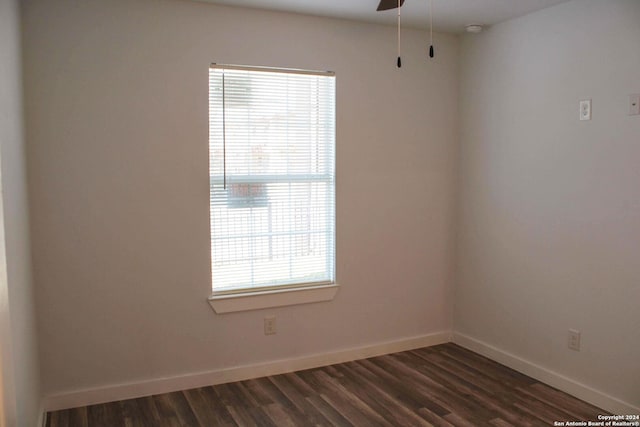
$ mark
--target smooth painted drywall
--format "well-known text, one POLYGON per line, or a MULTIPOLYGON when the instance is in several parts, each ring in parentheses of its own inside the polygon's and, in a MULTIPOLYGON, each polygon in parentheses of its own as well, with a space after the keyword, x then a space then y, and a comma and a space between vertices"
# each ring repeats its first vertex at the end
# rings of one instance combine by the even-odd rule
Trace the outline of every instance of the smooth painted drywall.
POLYGON ((40 339, 44 391, 51 394, 325 353, 451 329, 452 228, 457 141, 458 39, 437 34, 438 58, 430 61, 426 56, 427 33, 404 31, 403 69, 397 70, 394 27, 171 0, 28 0, 23 2, 26 93, 35 277, 38 287, 40 339), (216 316, 206 301, 210 293, 208 201, 207 104, 208 67, 211 62, 331 70, 337 74, 337 281, 343 286, 332 302, 216 316), (263 335, 263 317, 269 313, 277 316, 277 335, 263 335))
POLYGON ((465 36, 461 45, 461 140, 459 209, 454 330, 560 374, 628 403, 640 406, 640 317, 638 313, 640 285, 640 117, 628 117, 628 94, 640 92, 640 2, 636 0, 576 0, 495 26, 478 36, 465 36), (579 99, 593 99, 593 121, 578 121, 579 99), (582 350, 577 352, 567 349, 567 333, 570 328, 582 331, 582 350))
POLYGON ((0 0, 0 197, 0 357, 2 372, 0 388, 3 404, 0 413, 0 426, 35 426, 40 417, 41 401, 39 388, 38 359, 35 312, 31 275, 31 259, 29 239, 29 218, 26 174, 25 143, 23 135, 23 118, 19 4, 17 0, 0 0))

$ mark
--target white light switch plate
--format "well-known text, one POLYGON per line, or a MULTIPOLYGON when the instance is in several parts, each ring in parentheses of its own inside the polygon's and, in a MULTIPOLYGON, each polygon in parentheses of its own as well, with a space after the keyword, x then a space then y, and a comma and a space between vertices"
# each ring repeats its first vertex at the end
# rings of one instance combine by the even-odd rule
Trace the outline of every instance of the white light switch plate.
POLYGON ((631 96, 630 94, 629 114, 630 116, 639 115, 640 115, 640 94, 632 94, 631 96))
POLYGON ((591 99, 586 99, 588 100, 581 100, 579 105, 580 107, 580 120, 582 121, 586 121, 591 120, 591 99))

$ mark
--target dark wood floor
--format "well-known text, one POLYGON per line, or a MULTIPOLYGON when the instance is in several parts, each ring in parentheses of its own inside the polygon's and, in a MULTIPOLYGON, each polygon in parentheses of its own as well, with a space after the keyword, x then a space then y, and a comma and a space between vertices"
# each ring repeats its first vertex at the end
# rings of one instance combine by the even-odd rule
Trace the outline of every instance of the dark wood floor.
POLYGON ((550 426, 555 421, 597 420, 597 415, 606 412, 454 344, 446 344, 437 346, 299 372, 251 380, 49 413, 47 427, 147 426, 345 426, 550 426))

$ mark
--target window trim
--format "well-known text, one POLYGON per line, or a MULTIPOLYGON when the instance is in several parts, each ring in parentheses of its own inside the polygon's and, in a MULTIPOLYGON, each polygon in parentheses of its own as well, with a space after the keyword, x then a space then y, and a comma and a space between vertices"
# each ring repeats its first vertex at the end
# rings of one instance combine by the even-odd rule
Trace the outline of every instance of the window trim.
POLYGON ((251 66, 227 64, 210 63, 210 69, 224 69, 233 70, 256 71, 260 71, 273 73, 296 74, 310 75, 329 76, 334 76, 337 74, 333 71, 308 70, 292 68, 282 68, 258 66, 251 66))
POLYGON ((235 293, 218 295, 214 294, 207 299, 209 303, 216 314, 221 314, 261 309, 330 301, 334 299, 340 287, 337 283, 327 284, 328 285, 308 286, 291 287, 280 289, 273 289, 258 291, 237 292, 235 293))
MULTIPOLYGON (((232 183, 248 183, 252 184, 256 182, 302 182, 333 181, 334 200, 333 205, 333 263, 331 281, 321 282, 285 284, 284 285, 236 289, 225 291, 217 291, 213 289, 208 301, 213 310, 218 314, 304 304, 320 302, 333 300, 337 294, 340 286, 336 281, 335 272, 336 257, 335 238, 335 151, 334 158, 333 175, 315 174, 306 174, 287 176, 286 181, 278 176, 264 176, 258 175, 246 176, 236 176, 230 179, 225 175, 222 182, 226 185, 232 183)), ((287 68, 279 68, 211 63, 209 69, 245 70, 249 71, 326 76, 335 78, 336 74, 334 71, 321 71, 287 68)), ((209 176, 209 187, 216 184, 221 184, 220 180, 209 176)), ((334 133, 335 131, 335 115, 334 117, 334 133)))

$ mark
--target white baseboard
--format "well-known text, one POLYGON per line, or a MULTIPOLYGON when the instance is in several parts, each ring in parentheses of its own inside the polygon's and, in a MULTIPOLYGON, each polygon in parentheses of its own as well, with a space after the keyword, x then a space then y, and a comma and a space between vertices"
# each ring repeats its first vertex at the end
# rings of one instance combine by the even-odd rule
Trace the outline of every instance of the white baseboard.
POLYGON ((461 346, 480 354, 504 365, 556 388, 614 414, 640 414, 640 408, 611 396, 557 373, 483 342, 459 333, 453 333, 453 342, 461 346))
POLYGON ((446 343, 451 341, 451 332, 446 331, 367 346, 342 350, 334 352, 273 361, 264 363, 172 377, 74 391, 52 395, 45 398, 45 407, 46 411, 52 411, 128 399, 206 386, 250 379, 308 369, 404 351, 446 343))

